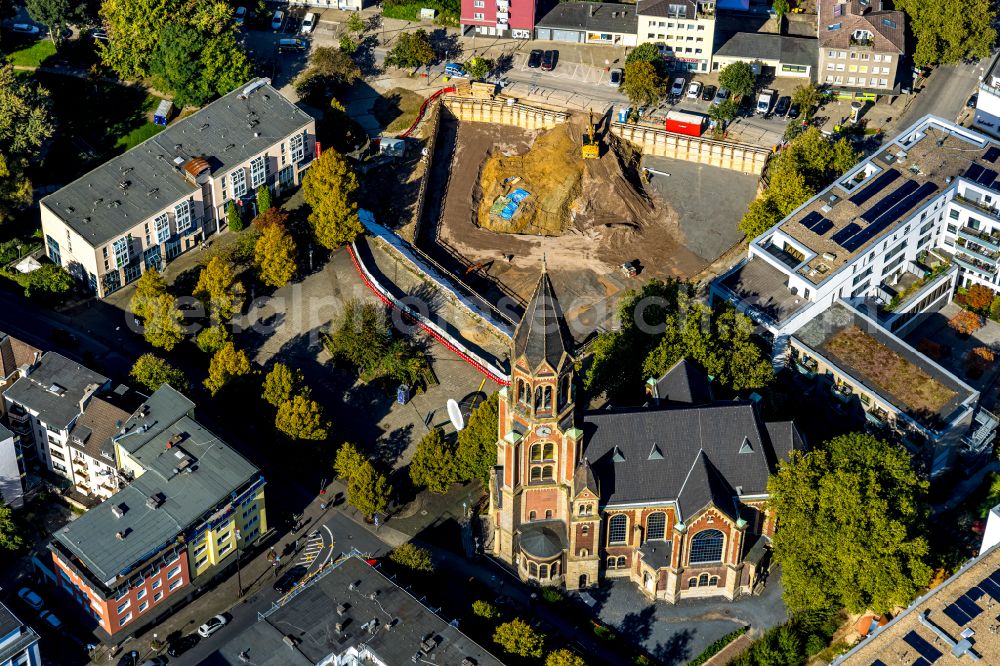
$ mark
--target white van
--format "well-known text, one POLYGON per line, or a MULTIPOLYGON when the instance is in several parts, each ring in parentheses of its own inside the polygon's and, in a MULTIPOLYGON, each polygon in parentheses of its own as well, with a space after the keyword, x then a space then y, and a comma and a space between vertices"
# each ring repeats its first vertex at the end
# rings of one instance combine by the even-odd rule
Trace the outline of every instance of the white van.
POLYGON ((309 34, 314 30, 317 19, 316 13, 310 12, 304 16, 301 26, 301 34, 309 34))

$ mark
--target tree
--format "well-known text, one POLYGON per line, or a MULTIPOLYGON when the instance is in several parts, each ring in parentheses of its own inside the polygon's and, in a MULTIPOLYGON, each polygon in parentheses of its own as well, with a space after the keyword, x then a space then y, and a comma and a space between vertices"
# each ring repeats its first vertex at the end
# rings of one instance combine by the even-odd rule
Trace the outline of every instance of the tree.
POLYGON ((242 307, 243 287, 241 283, 235 279, 235 275, 232 265, 220 256, 214 256, 202 270, 193 294, 197 298, 203 302, 213 322, 226 321, 232 318, 242 307))
POLYGON ((712 104, 709 108, 708 112, 709 118, 715 121, 721 125, 725 125, 731 121, 737 116, 738 110, 738 106, 731 96, 718 104, 712 104))
POLYGON ((345 33, 340 36, 338 44, 341 51, 346 54, 353 55, 359 47, 359 43, 349 34, 345 33))
POLYGON ((750 63, 745 61, 736 61, 722 67, 719 73, 719 85, 728 89, 733 97, 740 98, 749 95, 753 92, 755 85, 755 77, 750 63))
POLYGON ((86 18, 88 3, 82 0, 26 0, 25 5, 26 10, 33 20, 49 28, 50 39, 56 44, 62 40, 62 33, 68 25, 86 18))
POLYGON ((19 532, 18 527, 14 519, 13 512, 0 495, 0 548, 9 552, 16 551, 23 547, 24 541, 19 532))
POLYGON ((265 183, 256 189, 256 199, 258 215, 272 208, 272 198, 270 189, 265 183))
POLYGON ((151 353, 146 353, 139 357, 134 364, 129 375, 137 382, 151 392, 157 391, 163 384, 168 384, 176 390, 183 392, 188 389, 188 382, 184 373, 163 359, 151 353))
POLYGON ((282 403, 278 408, 275 420, 275 427, 281 432, 293 439, 316 441, 321 441, 327 438, 329 426, 329 422, 325 420, 322 409, 316 401, 311 399, 308 394, 298 394, 282 403))
MULTIPOLYGON (((210 91, 212 98, 223 95, 244 84, 252 78, 252 64, 242 46, 233 28, 207 39, 201 54, 201 63, 203 70, 200 76, 210 91)), ((227 19, 226 25, 232 25, 231 20, 227 19)))
POLYGON ((961 335, 969 336, 976 332, 983 324, 980 316, 972 312, 966 310, 957 314, 949 320, 948 326, 961 335))
POLYGON ((893 7, 906 13, 910 27, 916 39, 913 60, 919 67, 938 63, 951 63, 960 61, 964 58, 979 59, 987 57, 996 39, 996 4, 988 0, 899 0, 893 7))
POLYGON ((24 295, 29 298, 36 297, 43 297, 67 293, 73 287, 73 278, 66 269, 58 265, 47 263, 24 276, 20 283, 24 289, 24 295))
POLYGON ((435 59, 435 54, 426 31, 421 28, 413 32, 404 32, 399 34, 395 43, 386 55, 384 61, 386 67, 394 67, 402 69, 409 69, 431 64, 435 59))
POLYGON ((771 228, 781 220, 783 216, 771 198, 763 196, 752 201, 749 205, 747 213, 745 213, 738 226, 745 235, 747 240, 755 238, 771 228))
POLYGON ((990 303, 989 317, 995 321, 1000 321, 1000 295, 996 295, 990 303))
POLYGON ((901 447, 862 433, 854 433, 834 438, 808 454, 796 450, 768 482, 769 506, 779 520, 773 541, 775 561, 781 565, 785 601, 792 612, 845 606, 852 614, 871 609, 880 614, 908 604, 918 590, 930 581, 932 570, 927 564, 928 544, 921 531, 926 515, 923 504, 928 485, 912 468, 909 454, 901 447))
POLYGON ((186 15, 185 6, 187 0, 104 0, 100 7, 100 18, 109 36, 109 41, 97 41, 97 47, 103 63, 123 79, 128 80, 140 78, 150 74, 149 67, 151 57, 160 39, 161 33, 167 26, 181 22, 186 15))
POLYGON ((816 84, 811 83, 803 85, 797 86, 793 94, 792 99, 793 103, 799 104, 804 122, 810 122, 816 110, 822 99, 822 92, 816 84))
POLYGON ((508 653, 524 657, 542 658, 544 643, 544 636, 535 631, 531 626, 522 620, 517 618, 509 622, 499 625, 495 630, 493 640, 508 653))
POLYGON ((405 542, 391 551, 389 557, 391 561, 400 566, 422 573, 433 573, 434 567, 430 551, 424 548, 417 546, 410 542, 405 542))
POLYGON ((143 334, 146 341, 155 347, 170 351, 184 339, 183 324, 183 314, 177 306, 175 297, 168 294, 162 294, 147 301, 145 305, 146 316, 143 322, 143 334))
POLYGON ((156 268, 148 268, 140 277, 136 284, 135 291, 130 302, 130 310, 134 316, 144 319, 148 316, 150 303, 167 293, 167 284, 161 273, 156 268))
POLYGON ((455 456, 458 475, 458 479, 465 481, 478 479, 487 483, 491 471, 497 463, 498 413, 499 394, 495 393, 477 406, 470 416, 465 428, 458 433, 458 441, 455 456))
POLYGON ((302 187, 303 197, 311 209, 308 219, 318 243, 328 249, 335 249, 354 240, 364 230, 357 215, 358 207, 356 200, 358 181, 353 169, 339 153, 328 148, 313 163, 303 179, 302 187))
POLYGON ((655 65, 663 60, 663 57, 655 43, 647 42, 636 47, 630 52, 626 58, 626 65, 632 62, 641 61, 648 62, 655 65))
POLYGON ((180 107, 190 105, 199 106, 208 100, 211 94, 202 77, 202 68, 200 57, 203 46, 203 37, 195 28, 183 23, 168 24, 163 30, 159 42, 151 56, 149 68, 155 86, 160 89, 173 92, 175 103, 180 107))
POLYGON ((492 61, 486 59, 480 56, 475 56, 466 63, 465 68, 471 78, 475 80, 480 80, 486 77, 493 67, 492 61))
POLYGON ((304 98, 313 98, 330 93, 333 88, 349 86, 361 77, 361 70, 348 53, 340 47, 316 47, 310 55, 308 67, 295 79, 295 86, 297 94, 304 98))
POLYGON ((281 209, 271 207, 267 209, 259 209, 262 210, 253 221, 253 225, 260 231, 274 224, 285 226, 289 215, 281 209))
POLYGON ((637 60, 632 62, 626 63, 621 88, 633 104, 649 106, 655 105, 664 95, 664 84, 655 67, 652 63, 642 60, 637 60))
POLYGON ((12 219, 21 210, 32 203, 32 186, 29 180, 18 163, 11 161, 0 152, 0 223, 12 219))
POLYGON ((975 284, 970 286, 964 295, 965 304, 971 309, 977 311, 985 311, 993 303, 995 292, 986 286, 979 284, 975 284))
POLYGON ((348 479, 348 502, 362 513, 366 519, 371 520, 377 514, 384 512, 387 507, 391 491, 385 476, 375 470, 370 461, 364 460, 357 467, 348 479))
POLYGON ((229 226, 230 230, 238 232, 244 230, 244 225, 240 209, 234 201, 229 201, 226 210, 227 225, 229 226))
POLYGON ((356 11, 351 13, 346 23, 347 30, 359 36, 365 32, 365 22, 361 15, 358 11, 356 11))
POLYGON ((294 371, 284 364, 277 361, 265 377, 262 387, 262 398, 276 408, 291 399, 292 395, 299 391, 304 379, 299 369, 294 371))
POLYGON ((297 250, 295 242, 282 224, 272 223, 265 226, 255 246, 254 263, 258 271, 258 276, 262 283, 274 287, 281 287, 287 284, 294 276, 296 271, 296 256, 297 250))
POLYGON ((567 649, 561 649, 552 652, 546 657, 545 666, 587 666, 583 658, 567 649))
POLYGON ((354 444, 349 442, 344 442, 338 450, 335 458, 334 469, 337 478, 348 482, 354 474, 367 460, 354 444))
POLYGON ((775 14, 779 32, 781 32, 782 21, 784 16, 790 12, 790 6, 788 0, 774 0, 772 7, 772 10, 775 14))
POLYGON ((475 600, 472 605, 472 611, 477 616, 489 620, 499 617, 499 612, 493 604, 485 600, 475 600))
POLYGON ((219 391, 236 378, 250 374, 251 370, 249 359, 243 350, 236 350, 234 342, 228 342, 214 354, 210 362, 208 377, 202 382, 212 396, 216 395, 219 391))
POLYGON ((415 485, 427 487, 431 492, 442 494, 446 493, 452 484, 458 480, 454 452, 447 442, 443 431, 439 428, 432 428, 419 442, 409 468, 410 477, 415 485))
POLYGON ((36 84, 32 78, 16 76, 12 65, 5 64, 0 67, 0 151, 6 158, 9 169, 22 166, 22 162, 27 159, 33 159, 46 140, 53 136, 55 128, 50 95, 48 90, 36 84))
POLYGON ((367 382, 385 378, 409 384, 416 383, 428 367, 427 359, 421 350, 404 339, 394 338, 383 307, 370 301, 366 302, 351 300, 346 303, 344 312, 335 329, 325 342, 333 355, 361 369, 361 378, 367 382))
POLYGON ((213 326, 205 328, 198 333, 195 339, 195 343, 201 351, 209 354, 213 354, 223 347, 227 343, 231 340, 231 335, 227 327, 224 324, 220 323, 213 326))

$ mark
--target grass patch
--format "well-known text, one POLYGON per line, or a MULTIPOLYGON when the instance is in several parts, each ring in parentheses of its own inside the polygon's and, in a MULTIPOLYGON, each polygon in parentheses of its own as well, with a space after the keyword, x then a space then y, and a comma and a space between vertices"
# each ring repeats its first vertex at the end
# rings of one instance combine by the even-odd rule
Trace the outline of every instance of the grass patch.
POLYGON ((420 10, 424 8, 431 8, 438 11, 434 21, 435 24, 449 26, 458 26, 461 7, 459 0, 423 0, 415 2, 403 0, 387 0, 383 4, 382 12, 385 17, 403 20, 414 21, 420 21, 420 10))
POLYGON ((850 326, 838 332, 825 343, 824 348, 877 386, 898 399, 909 409, 934 415, 949 401, 957 395, 955 391, 943 385, 925 372, 856 326, 850 326))
POLYGON ((123 151, 128 150, 165 129, 163 126, 147 122, 147 123, 131 131, 118 139, 115 146, 123 151))
MULTIPOLYGON (((7 52, 7 58, 14 66, 35 67, 39 67, 49 58, 56 54, 56 49, 54 44, 49 39, 40 39, 31 42, 17 41, 12 42, 11 47, 13 49, 7 52)), ((6 47, 3 51, 7 51, 6 47)))
POLYGON ((376 100, 372 112, 377 121, 384 127, 386 133, 402 132, 409 128, 416 119, 420 108, 424 101, 422 96, 412 91, 402 88, 393 88, 382 95, 376 100))

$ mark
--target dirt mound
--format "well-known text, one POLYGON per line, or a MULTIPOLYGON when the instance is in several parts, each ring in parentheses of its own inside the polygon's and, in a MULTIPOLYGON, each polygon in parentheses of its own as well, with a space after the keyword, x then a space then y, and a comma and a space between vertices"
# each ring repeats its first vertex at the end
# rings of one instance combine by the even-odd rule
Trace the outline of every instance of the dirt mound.
POLYGON ((572 231, 598 237, 632 235, 658 217, 656 208, 644 191, 638 168, 638 157, 630 147, 601 129, 597 134, 600 140, 601 155, 599 159, 581 159, 582 140, 587 131, 588 117, 575 117, 570 121, 538 135, 527 151, 513 155, 493 152, 483 164, 475 194, 477 202, 477 222, 479 226, 497 232, 549 236, 558 236, 572 231))

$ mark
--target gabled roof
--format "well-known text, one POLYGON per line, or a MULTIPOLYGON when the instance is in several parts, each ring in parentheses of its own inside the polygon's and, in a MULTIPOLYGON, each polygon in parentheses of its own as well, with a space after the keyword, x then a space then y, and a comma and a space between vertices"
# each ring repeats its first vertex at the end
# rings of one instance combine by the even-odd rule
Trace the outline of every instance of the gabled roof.
POLYGON ((589 2, 565 2, 555 5, 543 18, 536 22, 536 28, 574 29, 601 32, 635 34, 638 26, 637 16, 634 5, 615 3, 605 3, 589 2))
POLYGON ((703 450, 699 450, 678 494, 676 499, 680 520, 686 520, 711 504, 721 510, 728 516, 734 520, 738 518, 734 498, 737 493, 718 472, 703 450))
POLYGON ((832 0, 817 0, 818 12, 818 38, 821 47, 851 48, 851 36, 857 30, 866 30, 872 33, 874 51, 903 53, 905 49, 905 29, 906 15, 900 11, 875 10, 873 6, 875 0, 864 1, 858 0, 843 3, 832 0))
POLYGON ((712 401, 712 394, 710 384, 706 375, 689 360, 683 358, 678 361, 658 380, 650 380, 649 389, 652 398, 659 404, 676 404, 699 405, 708 403, 712 401))
POLYGON ((697 3, 693 0, 639 0, 636 12, 640 15, 680 18, 695 19, 697 15, 697 3), (683 15, 678 15, 677 11, 670 11, 676 7, 684 8, 683 15))
POLYGON ((577 466, 574 472, 574 496, 578 496, 586 490, 590 490, 595 496, 599 496, 597 480, 589 463, 584 457, 577 466))
POLYGON ((566 327, 565 321, 548 274, 543 265, 543 270, 522 318, 515 331, 513 339, 513 357, 514 363, 523 356, 532 370, 536 369, 544 362, 556 370, 565 358, 571 358, 572 339, 566 327))
POLYGON ((131 411, 123 407, 127 398, 116 398, 114 393, 92 397, 70 432, 69 445, 79 449, 95 459, 103 458, 105 462, 111 464, 115 463, 114 447, 112 438, 129 418, 131 411))
POLYGON ((19 367, 33 363, 35 355, 40 354, 40 350, 26 343, 3 332, 0 332, 0 379, 5 379, 18 370, 19 367))

